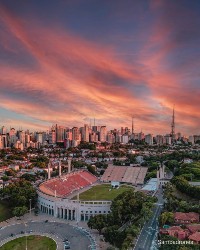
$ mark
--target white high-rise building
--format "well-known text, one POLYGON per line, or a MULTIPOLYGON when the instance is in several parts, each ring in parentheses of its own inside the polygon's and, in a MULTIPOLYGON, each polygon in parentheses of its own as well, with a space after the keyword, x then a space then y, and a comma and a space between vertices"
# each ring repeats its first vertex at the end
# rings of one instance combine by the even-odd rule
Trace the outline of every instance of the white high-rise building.
POLYGON ((127 144, 129 141, 129 136, 127 134, 123 134, 121 138, 122 141, 120 141, 124 144, 127 144))
POLYGON ((145 135, 145 142, 149 145, 153 145, 153 134, 149 134, 145 135))
POLYGON ((189 141, 193 146, 194 142, 194 136, 189 136, 188 142, 189 141))
POLYGON ((157 135, 156 138, 156 143, 159 145, 163 145, 163 136, 161 135, 157 135))
POLYGON ((168 135, 168 134, 164 136, 164 139, 163 143, 166 144, 171 145, 172 143, 172 139, 171 135, 168 135))

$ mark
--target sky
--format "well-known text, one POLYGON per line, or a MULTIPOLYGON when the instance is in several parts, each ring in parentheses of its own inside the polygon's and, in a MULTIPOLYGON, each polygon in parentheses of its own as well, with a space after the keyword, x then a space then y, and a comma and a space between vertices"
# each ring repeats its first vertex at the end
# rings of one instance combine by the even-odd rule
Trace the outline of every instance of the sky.
POLYGON ((40 130, 48 129, 52 124, 58 124, 70 127, 93 123, 94 116, 97 125, 105 125, 109 128, 131 127, 131 121, 133 115, 135 132, 162 134, 170 133, 173 105, 175 109, 176 132, 188 135, 193 134, 200 134, 200 17, 200 0, 194 0, 78 0, 17 0, 0 0, 0 126, 40 130))

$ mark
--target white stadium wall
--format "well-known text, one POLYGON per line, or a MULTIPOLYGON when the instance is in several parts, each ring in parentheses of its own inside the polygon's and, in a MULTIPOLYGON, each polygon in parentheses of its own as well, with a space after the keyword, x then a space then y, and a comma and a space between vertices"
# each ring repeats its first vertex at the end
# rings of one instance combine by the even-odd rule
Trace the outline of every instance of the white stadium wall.
POLYGON ((110 213, 110 209, 111 201, 82 201, 66 199, 50 196, 43 193, 38 190, 37 192, 38 194, 38 205, 41 212, 46 213, 49 215, 67 220, 83 221, 87 221, 92 216, 99 214, 106 214, 110 213))

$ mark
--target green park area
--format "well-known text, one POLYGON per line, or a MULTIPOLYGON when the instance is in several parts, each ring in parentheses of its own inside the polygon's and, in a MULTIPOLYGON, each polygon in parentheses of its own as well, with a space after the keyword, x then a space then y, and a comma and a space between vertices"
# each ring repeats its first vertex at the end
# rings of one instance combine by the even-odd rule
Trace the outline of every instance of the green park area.
MULTIPOLYGON (((93 186, 92 188, 80 194, 79 197, 80 200, 85 200, 89 201, 90 200, 112 200, 118 196, 120 194, 124 192, 129 190, 133 190, 133 188, 131 186, 123 185, 118 188, 112 188, 110 184, 103 184, 101 185, 93 186)), ((73 199, 77 199, 77 196, 73 198, 73 199)))
POLYGON ((26 236, 18 238, 7 243, 1 247, 0 246, 0 250, 20 250, 24 249, 33 250, 56 250, 56 245, 55 241, 47 237, 41 236, 37 236, 31 235, 26 238, 26 236), (26 246, 26 242, 27 244, 27 249, 26 246))
POLYGON ((1 201, 0 204, 0 222, 4 221, 12 217, 12 215, 11 210, 6 202, 1 201))

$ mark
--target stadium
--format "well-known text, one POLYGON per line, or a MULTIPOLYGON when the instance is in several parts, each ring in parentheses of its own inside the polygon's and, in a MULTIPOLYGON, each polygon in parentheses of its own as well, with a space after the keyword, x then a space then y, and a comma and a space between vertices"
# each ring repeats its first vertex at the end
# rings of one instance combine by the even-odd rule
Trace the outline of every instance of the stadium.
POLYGON ((113 199, 119 194, 129 189, 132 189, 132 185, 141 184, 144 180, 147 169, 121 166, 122 167, 109 165, 104 174, 100 180, 95 176, 86 170, 71 170, 71 162, 68 161, 68 174, 61 174, 61 162, 59 165, 59 177, 51 178, 50 170, 50 166, 48 166, 48 180, 40 184, 37 190, 38 196, 38 206, 41 212, 60 218, 67 220, 86 221, 90 219, 90 217, 99 214, 106 214, 110 213, 110 206, 113 199), (110 183, 118 183, 117 188, 112 188, 110 183))

